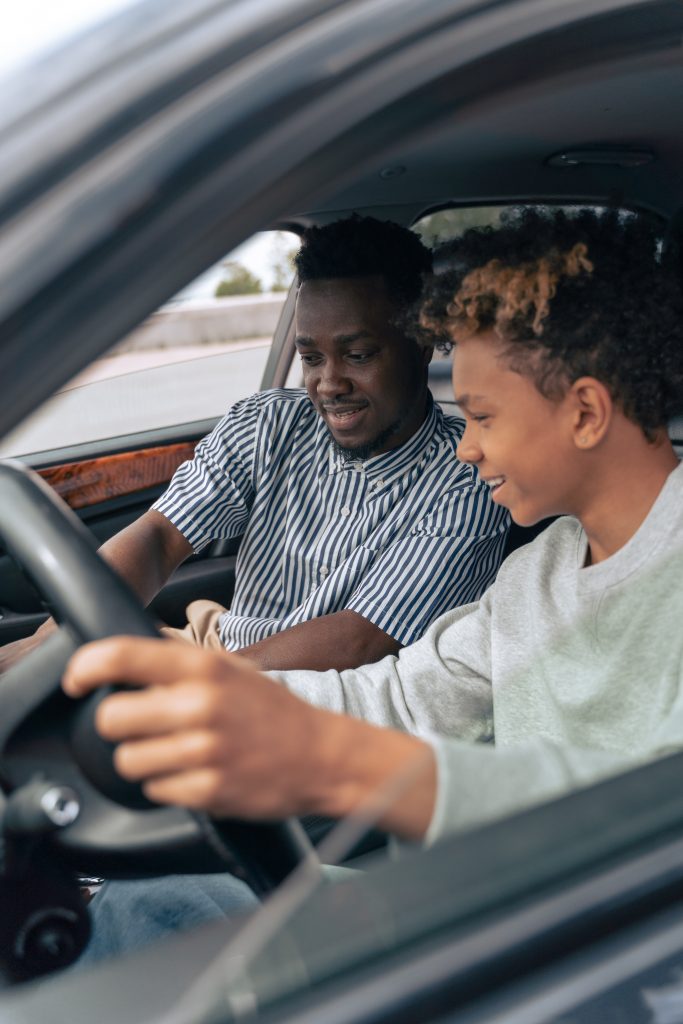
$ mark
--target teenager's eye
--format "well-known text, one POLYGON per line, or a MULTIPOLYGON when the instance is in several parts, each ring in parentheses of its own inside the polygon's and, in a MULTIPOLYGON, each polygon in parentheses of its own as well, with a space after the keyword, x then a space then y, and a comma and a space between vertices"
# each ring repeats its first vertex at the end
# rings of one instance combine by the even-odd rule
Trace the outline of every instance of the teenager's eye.
POLYGON ((476 415, 472 415, 471 418, 474 421, 481 424, 489 420, 490 416, 487 414, 480 414, 476 415))
POLYGON ((347 359, 355 364, 363 364, 369 361, 374 356, 375 352, 347 352, 347 359))
POLYGON ((306 366, 314 366, 318 365, 320 361, 320 357, 316 355, 312 354, 308 354, 300 353, 300 358, 302 363, 306 366))

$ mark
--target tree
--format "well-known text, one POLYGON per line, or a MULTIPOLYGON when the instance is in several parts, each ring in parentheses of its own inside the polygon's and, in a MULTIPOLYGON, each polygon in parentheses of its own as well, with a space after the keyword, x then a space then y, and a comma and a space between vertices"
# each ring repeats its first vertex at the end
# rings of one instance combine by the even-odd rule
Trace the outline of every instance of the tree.
POLYGON ((275 232, 274 243, 273 260, 271 264, 272 276, 270 290, 274 292, 288 291, 295 272, 294 259, 298 250, 288 244, 290 236, 288 232, 275 232))
POLYGON ((261 280, 244 266, 236 261, 227 261, 223 264, 226 274, 217 285, 215 292, 215 297, 224 297, 237 295, 256 294, 262 293, 263 289, 261 280))

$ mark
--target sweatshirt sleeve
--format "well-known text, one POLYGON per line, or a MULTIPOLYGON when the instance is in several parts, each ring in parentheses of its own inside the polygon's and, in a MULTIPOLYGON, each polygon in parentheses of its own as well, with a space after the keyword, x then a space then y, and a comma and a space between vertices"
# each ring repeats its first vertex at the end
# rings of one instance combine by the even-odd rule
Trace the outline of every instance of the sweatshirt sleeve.
POLYGON ((511 747, 465 743, 441 727, 425 738, 432 744, 437 764, 437 796, 433 815, 426 838, 428 844, 454 831, 478 825, 556 798, 666 756, 683 750, 683 666, 678 671, 677 693, 667 711, 648 732, 644 724, 641 746, 607 750, 556 742, 540 736, 530 737, 511 747))
POLYGON ((420 736, 437 732, 473 742, 489 741, 492 737, 493 718, 490 664, 490 590, 480 601, 457 609, 437 619, 420 641, 375 664, 341 672, 290 671, 270 674, 300 697, 319 707, 420 736))
POLYGON ((437 796, 433 815, 425 840, 427 846, 450 833, 510 815, 534 805, 548 801, 634 767, 652 758, 642 754, 634 756, 627 753, 584 749, 556 744, 537 737, 517 747, 499 748, 466 743, 442 736, 427 737, 434 750, 437 766, 437 796))

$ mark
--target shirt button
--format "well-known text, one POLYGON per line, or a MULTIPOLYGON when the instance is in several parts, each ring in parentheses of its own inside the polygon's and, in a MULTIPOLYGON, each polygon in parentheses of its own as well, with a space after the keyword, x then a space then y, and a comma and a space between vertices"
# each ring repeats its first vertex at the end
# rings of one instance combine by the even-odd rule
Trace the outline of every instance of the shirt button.
POLYGON ((322 565, 319 570, 320 576, 325 577, 329 574, 329 569, 326 565, 322 565))
POLYGON ((351 514, 351 509, 347 506, 343 506, 340 511, 341 516, 346 517, 350 516, 351 514))
POLYGON ((358 472, 363 472, 364 470, 364 466, 362 462, 356 462, 358 463, 354 463, 354 469, 358 472))

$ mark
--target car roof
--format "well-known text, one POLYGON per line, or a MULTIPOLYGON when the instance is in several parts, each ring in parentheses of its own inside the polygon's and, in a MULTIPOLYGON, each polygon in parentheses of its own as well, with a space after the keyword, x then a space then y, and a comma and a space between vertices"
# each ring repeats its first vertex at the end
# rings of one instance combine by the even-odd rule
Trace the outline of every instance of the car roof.
POLYGON ((415 128, 411 134, 398 127, 392 143, 351 173, 342 189, 330 191, 313 209, 303 208, 294 219, 325 221, 349 210, 381 211, 395 219, 409 222, 427 210, 449 205, 525 201, 607 203, 642 209, 670 219, 683 204, 683 134, 677 129, 683 115, 683 60, 680 5, 648 3, 599 14, 565 27, 561 33, 554 29, 509 44, 496 54, 495 74, 485 57, 469 60, 463 73, 457 67, 408 98, 399 110, 381 116, 415 128))

